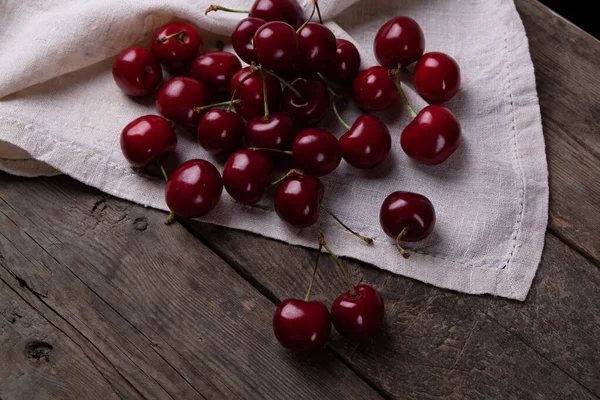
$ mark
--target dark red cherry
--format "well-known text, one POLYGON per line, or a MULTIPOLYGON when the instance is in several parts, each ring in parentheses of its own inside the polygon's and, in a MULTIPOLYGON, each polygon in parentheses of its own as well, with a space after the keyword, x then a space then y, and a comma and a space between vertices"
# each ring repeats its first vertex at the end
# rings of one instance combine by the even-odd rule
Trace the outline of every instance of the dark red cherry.
POLYGON ((283 21, 296 28, 302 25, 304 21, 303 12, 299 4, 294 0, 256 0, 253 5, 249 13, 249 17, 259 18, 268 22, 273 21, 283 21))
POLYGON ((235 73, 241 69, 241 63, 237 56, 229 52, 220 51, 205 53, 195 58, 192 64, 190 75, 195 78, 204 83, 208 90, 217 93, 228 92, 231 80, 235 73))
MULTIPOLYGON (((235 98, 241 100, 241 103, 235 104, 235 109, 245 120, 249 120, 255 117, 264 115, 264 102, 262 79, 258 72, 254 73, 240 85, 239 84, 250 73, 250 68, 247 67, 240 70, 233 76, 230 86, 230 94, 233 95, 234 90, 239 86, 235 98)), ((270 112, 277 110, 280 103, 281 93, 281 87, 279 81, 269 74, 265 74, 267 89, 267 95, 270 112)))
POLYGON ((185 67, 189 65, 202 49, 202 38, 198 30, 191 24, 183 22, 171 22, 161 27, 156 33, 153 38, 151 46, 152 51, 156 56, 161 64, 165 65, 167 68, 177 70, 185 67))
POLYGON ((412 242, 422 240, 429 236, 433 230, 436 218, 434 208, 431 202, 424 196, 420 194, 409 192, 398 191, 390 194, 384 201, 381 207, 380 214, 380 223, 385 233, 393 239, 397 239, 398 236, 406 227, 407 229, 401 238, 401 240, 412 242))
POLYGON ((449 109, 440 105, 430 105, 421 110, 413 120, 406 126, 401 135, 400 142, 405 153, 410 157, 423 164, 432 165, 440 164, 453 154, 458 147, 460 142, 461 130, 460 123, 449 109))
POLYGON ((334 34, 328 28, 321 24, 313 23, 309 23, 298 33, 299 49, 299 64, 298 68, 303 72, 307 72, 314 73, 323 71, 333 63, 336 55, 336 39, 334 34))
POLYGON ((330 104, 330 100, 326 85, 322 80, 316 77, 296 77, 290 83, 301 95, 301 97, 297 96, 290 88, 285 87, 283 93, 283 109, 291 114, 299 125, 304 126, 308 126, 316 124, 322 120, 326 113, 330 104))
POLYGON ((366 110, 377 111, 381 111, 390 107, 396 100, 398 96, 398 91, 394 83, 389 74, 389 70, 380 66, 374 66, 360 72, 353 81, 353 97, 358 106, 366 110))
POLYGON ((310 351, 323 348, 328 338, 331 328, 331 319, 326 306, 322 303, 318 301, 306 301, 298 299, 285 299, 277 308, 274 315, 273 326, 275 337, 284 348, 298 352, 310 351))
POLYGON ((321 176, 331 173, 336 169, 341 160, 341 150, 340 145, 336 137, 329 132, 316 128, 309 128, 300 132, 295 138, 292 145, 292 154, 299 168, 310 175, 321 176))
POLYGON ((277 188, 274 200, 275 210, 280 218, 290 224, 299 227, 306 227, 312 225, 318 220, 321 202, 324 194, 324 189, 322 184, 318 178, 308 175, 297 175, 284 180, 277 188))
POLYGON ((237 55, 245 62, 249 64, 257 61, 253 43, 255 33, 260 27, 266 23, 266 21, 258 18, 253 18, 249 17, 241 20, 236 26, 232 35, 232 46, 237 55))
POLYGON ((383 322, 385 313, 383 300, 377 290, 370 286, 361 284, 354 287, 356 293, 353 297, 349 291, 342 294, 336 298, 331 307, 331 318, 334 326, 341 335, 350 340, 364 340, 370 337, 379 329, 383 322))
POLYGON ((360 67, 361 59, 358 50, 354 44, 344 39, 337 39, 336 44, 336 54, 333 59, 322 73, 326 79, 334 82, 343 83, 351 82, 357 75, 360 67))
POLYGON ((273 172, 273 165, 271 159, 264 153, 247 149, 241 149, 232 154, 228 159, 223 170, 223 177, 224 187, 232 198, 240 203, 248 205, 255 204, 261 199, 270 180, 273 172))
POLYGON ((388 21, 380 28, 375 37, 374 42, 374 53, 379 63, 384 67, 390 69, 395 69, 400 66, 407 66, 417 61, 423 54, 425 47, 425 40, 423 32, 421 28, 416 21, 409 17, 403 16, 398 16, 388 21))
POLYGON ((156 106, 159 113, 166 118, 182 126, 191 131, 196 131, 200 115, 199 113, 194 112, 194 107, 200 107, 208 104, 209 96, 203 83, 193 78, 183 76, 179 76, 171 79, 164 84, 158 92, 156 100, 156 106))
POLYGON ((440 52, 431 52, 423 55, 416 65, 414 72, 414 86, 416 90, 422 98, 431 103, 441 103, 449 100, 458 92, 461 82, 461 77, 459 65, 452 57, 440 52))
POLYGON ((236 113, 218 109, 213 109, 203 112, 198 123, 197 136, 198 141, 202 147, 211 153, 219 153, 236 149, 239 146, 245 130, 245 124, 242 118, 236 113))
POLYGON ((245 137, 247 144, 251 147, 267 148, 271 149, 286 150, 290 149, 293 140, 296 135, 295 121, 290 114, 285 112, 276 112, 271 114, 269 119, 265 120, 262 116, 251 119, 246 126, 245 137))
POLYGON ((299 44, 298 37, 294 28, 290 25, 283 22, 275 21, 273 22, 268 22, 260 27, 255 34, 253 42, 258 62, 266 68, 278 71, 290 71, 296 68, 294 64, 299 53, 299 44))
POLYGON ((177 143, 177 136, 170 122, 164 118, 154 115, 147 115, 138 118, 126 125, 121 134, 120 141, 121 147, 123 154, 130 164, 136 167, 143 168, 159 157, 175 150, 177 143))
POLYGON ((113 64, 112 69, 113 77, 118 87, 126 94, 130 96, 143 96, 154 92, 158 87, 162 81, 163 74, 162 69, 157 59, 151 52, 146 49, 137 47, 133 47, 124 50, 118 55, 113 64))
POLYGON ((186 218, 197 218, 203 216, 215 208, 220 198, 223 187, 223 182, 220 174, 216 167, 208 161, 199 159, 195 159, 184 162, 171 174, 166 184, 165 191, 165 197, 167 205, 172 212, 179 216, 186 218))
POLYGON ((348 131, 340 137, 339 142, 344 160, 353 166, 363 169, 369 169, 375 167, 385 160, 389 153, 391 148, 391 136, 387 127, 382 121, 373 115, 363 115, 358 117, 354 123, 348 131))

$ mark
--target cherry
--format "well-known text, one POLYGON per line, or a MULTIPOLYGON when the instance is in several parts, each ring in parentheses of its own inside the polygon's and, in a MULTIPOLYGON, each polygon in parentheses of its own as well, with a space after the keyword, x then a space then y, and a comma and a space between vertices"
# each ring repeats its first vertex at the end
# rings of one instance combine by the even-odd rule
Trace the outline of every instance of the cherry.
MULTIPOLYGON (((264 111, 264 106, 263 83, 261 77, 258 73, 252 73, 250 68, 251 67, 241 68, 233 77, 230 86, 230 94, 236 99, 240 99, 241 103, 235 105, 236 112, 242 116, 245 120, 249 120, 255 117, 263 115, 264 111), (251 73, 251 77, 246 77, 251 73), (236 91, 236 95, 234 97, 234 91, 236 91)), ((281 87, 277 79, 268 74, 265 74, 269 109, 274 110, 279 106, 281 94, 281 87)))
POLYGON ((161 27, 156 33, 153 38, 151 47, 152 51, 156 56, 160 62, 168 68, 176 70, 188 66, 191 61, 198 55, 202 48, 202 38, 198 30, 191 24, 184 22, 171 22, 161 27))
POLYGON ((256 0, 253 5, 249 13, 249 17, 259 18, 268 22, 273 21, 282 21, 294 27, 299 27, 303 22, 303 11, 299 4, 294 0, 256 0))
POLYGON ((328 174, 335 170, 341 161, 341 149, 337 138, 330 133, 324 130, 316 128, 309 128, 300 132, 296 137, 292 145, 292 154, 296 162, 302 171, 311 175, 320 176, 328 174))
POLYGON ((297 77, 289 83, 300 95, 299 96, 287 86, 283 90, 283 109, 291 114, 295 119, 297 123, 303 126, 308 126, 316 124, 323 119, 330 105, 330 100, 327 87, 323 81, 316 77, 297 77))
POLYGON ((169 119, 191 131, 195 131, 201 114, 194 111, 194 107, 200 107, 208 104, 208 94, 203 83, 193 78, 183 76, 179 76, 171 79, 162 86, 158 92, 156 100, 156 105, 158 112, 166 118, 169 119))
POLYGON ((273 171, 273 164, 269 157, 263 153, 246 149, 241 149, 232 154, 228 159, 223 170, 223 180, 225 188, 232 198, 240 203, 249 205, 257 203, 262 197, 272 175, 273 171))
POLYGON ((245 124, 241 116, 233 112, 219 109, 213 109, 202 113, 197 128, 197 137, 198 141, 202 147, 211 153, 218 153, 232 150, 239 146, 245 130, 245 124))
POLYGON ((305 72, 320 72, 326 70, 334 60, 336 56, 336 39, 334 34, 328 28, 321 24, 313 23, 307 23, 298 33, 298 39, 300 48, 299 53, 299 69, 305 72))
POLYGON ((215 208, 221 195, 223 187, 223 182, 220 174, 216 167, 208 161, 199 159, 194 159, 185 162, 178 167, 171 175, 166 183, 165 192, 166 203, 172 213, 185 218, 197 218, 203 216, 215 208))
POLYGON ((133 47, 124 50, 118 55, 113 64, 112 69, 113 77, 118 87, 126 94, 130 96, 142 96, 147 95, 155 91, 162 81, 163 76, 162 69, 156 58, 151 52, 146 49, 137 47, 133 47))
POLYGON ((412 158, 421 163, 429 165, 433 165, 440 164, 453 154, 458 147, 460 142, 461 130, 460 123, 449 109, 440 105, 430 105, 421 110, 413 120, 406 126, 401 135, 400 142, 405 153, 412 158))
POLYGON ((287 349, 294 351, 309 351, 321 348, 325 345, 331 329, 331 321, 328 309, 324 304, 318 301, 307 301, 289 298, 283 301, 276 309, 273 321, 273 328, 275 336, 280 344, 287 349))
POLYGON ((328 65, 326 69, 322 71, 323 76, 331 81, 341 83, 351 82, 357 75, 360 67, 361 59, 358 50, 354 44, 344 39, 336 39, 336 53, 333 60, 328 65))
POLYGON ((366 110, 377 111, 381 111, 390 107, 396 100, 398 96, 398 92, 393 81, 390 77, 390 73, 388 69, 380 66, 374 66, 360 72, 353 81, 353 98, 357 105, 366 110))
POLYGON ((334 326, 341 335, 350 340, 364 340, 371 336, 379 329, 383 322, 385 313, 383 300, 377 290, 370 286, 365 284, 361 284, 354 287, 356 293, 353 295, 348 291, 337 297, 332 304, 331 309, 331 318, 334 326))
POLYGON ((458 64, 452 57, 440 52, 431 52, 423 55, 416 65, 414 72, 414 86, 416 90, 422 98, 431 103, 441 103, 449 100, 457 93, 460 87, 461 81, 460 69, 458 64))
POLYGON ((235 73, 241 69, 241 64, 238 58, 233 54, 229 52, 220 51, 218 52, 211 52, 203 54, 194 59, 190 73, 191 76, 204 83, 207 88, 211 91, 220 93, 228 91, 231 80, 235 73))
POLYGON ((340 137, 339 142, 344 160, 354 167, 365 169, 373 168, 380 164, 389 154, 391 147, 391 136, 387 127, 383 122, 373 115, 363 115, 358 117, 351 127, 344 123, 348 131, 340 137))
POLYGON ((265 68, 272 69, 276 71, 290 71, 295 68, 294 64, 298 55, 299 49, 299 42, 298 37, 294 28, 285 22, 274 21, 268 22, 260 27, 255 33, 253 42, 257 59, 265 68))
POLYGON ((136 119, 125 126, 121 134, 120 141, 121 147, 123 154, 130 164, 139 168, 143 168, 159 157, 175 150, 177 143, 177 136, 170 122, 164 118, 154 115, 146 115, 136 119))
POLYGON ((293 117, 289 113, 283 112, 277 112, 270 115, 269 120, 262 117, 255 117, 248 122, 245 132, 245 138, 248 145, 252 147, 286 150, 290 148, 293 140, 296 134, 296 130, 293 117))
POLYGON ((234 50, 239 57, 245 62, 249 64, 257 61, 256 55, 253 42, 255 33, 260 27, 266 23, 266 21, 258 18, 253 18, 249 17, 243 19, 237 24, 231 37, 234 50))
POLYGON ((380 210, 380 224, 387 235, 395 239, 398 250, 405 258, 409 258, 409 253, 402 249, 399 242, 402 240, 411 242, 423 240, 430 235, 433 230, 436 218, 434 208, 431 202, 424 196, 420 194, 409 192, 398 191, 390 194, 384 201, 380 210))
POLYGON ((277 188, 274 200, 275 210, 280 218, 290 224, 299 227, 305 227, 313 225, 318 220, 320 208, 320 204, 324 195, 324 189, 322 184, 318 178, 309 175, 299 174, 285 179, 277 188))
POLYGON ((425 46, 425 38, 422 30, 416 21, 409 17, 403 16, 398 16, 388 21, 380 28, 375 37, 374 42, 374 53, 379 63, 384 67, 390 69, 395 69, 401 66, 407 66, 418 60, 423 55, 425 46))

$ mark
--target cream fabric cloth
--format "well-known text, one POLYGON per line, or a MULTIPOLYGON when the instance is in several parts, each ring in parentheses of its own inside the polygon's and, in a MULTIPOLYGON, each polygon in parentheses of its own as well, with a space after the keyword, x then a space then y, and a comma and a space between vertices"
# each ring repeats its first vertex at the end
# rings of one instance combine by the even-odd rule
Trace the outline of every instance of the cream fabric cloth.
MULTIPOLYGON (((394 15, 409 15, 418 21, 426 34, 426 51, 441 50, 455 57, 462 68, 463 88, 447 105, 461 121, 464 139, 458 151, 443 165, 430 167, 414 164, 401 151, 398 137, 410 118, 399 102, 388 112, 380 113, 393 135, 393 153, 383 165, 372 171, 358 171, 343 162, 335 173, 322 179, 326 188, 325 203, 353 228, 376 239, 372 246, 365 245, 339 227, 333 220, 323 213, 319 222, 333 249, 339 253, 424 282, 467 293, 488 293, 524 301, 541 257, 547 220, 548 182, 544 143, 533 69, 522 24, 512 0, 361 0, 320 0, 322 12, 337 36, 352 39, 360 49, 364 68, 375 64, 371 43, 379 26, 394 15), (406 245, 414 254, 405 261, 379 227, 379 207, 385 197, 396 189, 423 193, 435 204, 438 219, 434 234, 422 242, 406 245)), ((133 100, 123 95, 113 83, 110 69, 113 57, 121 50, 136 43, 146 45, 154 30, 171 19, 187 19, 202 28, 206 50, 213 49, 218 35, 228 35, 242 15, 221 13, 202 15, 207 3, 194 0, 0 0, 0 125, 0 168, 10 173, 31 176, 61 172, 115 196, 164 210, 163 181, 134 174, 120 153, 119 138, 122 127, 138 116, 155 112, 152 99, 133 100)), ((250 231, 298 245, 316 247, 316 227, 295 229, 279 220, 272 208, 272 192, 255 207, 238 206, 224 191, 220 204, 204 221, 250 231)), ((221 168, 224 160, 207 156, 191 135, 181 132, 177 159, 208 158, 221 168)), ((417 110, 426 104, 407 86, 408 98, 417 110)), ((330 118, 323 124, 338 136, 344 132, 341 126, 330 118)), ((344 110, 344 118, 351 122, 359 113, 352 105, 344 110)), ((251 1, 226 1, 230 7, 249 8, 251 1)), ((310 10, 310 0, 300 1, 305 10, 310 10)))

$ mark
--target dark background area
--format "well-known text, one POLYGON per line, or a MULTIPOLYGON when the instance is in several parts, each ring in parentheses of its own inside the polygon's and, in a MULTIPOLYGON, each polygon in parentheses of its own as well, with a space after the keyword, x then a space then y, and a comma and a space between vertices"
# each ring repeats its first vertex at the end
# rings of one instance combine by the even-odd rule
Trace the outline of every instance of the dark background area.
POLYGON ((597 38, 600 38, 600 15, 593 9, 597 9, 600 4, 600 0, 538 0, 563 17, 597 38))

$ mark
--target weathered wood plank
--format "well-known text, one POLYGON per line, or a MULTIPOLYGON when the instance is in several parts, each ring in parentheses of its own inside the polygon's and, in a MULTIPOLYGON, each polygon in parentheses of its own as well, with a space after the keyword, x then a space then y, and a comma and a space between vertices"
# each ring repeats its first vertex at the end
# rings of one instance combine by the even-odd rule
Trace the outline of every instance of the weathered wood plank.
MULTIPOLYGON (((82 335, 82 339, 92 343, 143 398, 312 398, 377 398, 381 397, 330 353, 325 351, 306 357, 296 357, 280 348, 272 335, 271 320, 275 306, 243 280, 238 274, 179 225, 165 227, 163 213, 114 199, 102 197, 100 193, 66 178, 24 181, 2 175, 0 198, 0 249, 3 273, 13 275, 26 286, 10 284, 14 291, 32 293, 82 335)), ((36 308, 45 317, 48 309, 36 308)))

